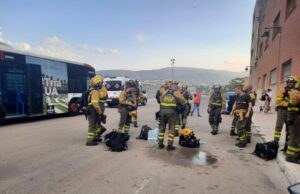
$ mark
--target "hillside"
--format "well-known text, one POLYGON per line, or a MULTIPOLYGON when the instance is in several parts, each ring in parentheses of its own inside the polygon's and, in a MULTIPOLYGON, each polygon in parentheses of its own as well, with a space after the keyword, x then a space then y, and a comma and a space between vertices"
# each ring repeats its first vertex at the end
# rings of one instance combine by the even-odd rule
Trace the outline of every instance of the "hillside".
MULTIPOLYGON (((243 77, 247 76, 247 72, 235 72, 220 70, 214 70, 194 68, 179 67, 175 67, 174 70, 175 80, 184 80, 190 83, 197 84, 212 84, 217 83, 224 84, 228 83, 232 79, 238 77, 243 77)), ((100 74, 104 76, 125 76, 136 79, 141 80, 158 80, 171 79, 171 67, 168 68, 149 70, 134 71, 122 70, 109 70, 97 71, 97 74, 100 74)))

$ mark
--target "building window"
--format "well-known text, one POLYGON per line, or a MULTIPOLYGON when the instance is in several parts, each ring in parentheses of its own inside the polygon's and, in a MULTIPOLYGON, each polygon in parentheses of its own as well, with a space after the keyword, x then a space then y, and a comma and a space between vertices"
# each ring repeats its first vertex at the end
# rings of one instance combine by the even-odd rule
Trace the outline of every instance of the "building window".
POLYGON ((286 5, 286 17, 287 19, 292 12, 293 12, 296 7, 297 3, 297 0, 287 0, 286 5))
POLYGON ((282 65, 282 82, 285 82, 286 79, 287 81, 287 79, 291 74, 292 61, 291 59, 289 60, 282 65))
POLYGON ((263 43, 261 43, 259 49, 259 59, 262 55, 263 51, 263 43))
POLYGON ((277 83, 277 69, 276 68, 272 70, 270 74, 270 84, 273 85, 277 83))
POLYGON ((280 12, 279 12, 274 21, 273 24, 274 29, 273 30, 273 39, 276 37, 279 32, 280 34, 280 12))
POLYGON ((267 77, 266 73, 263 77, 263 89, 266 89, 267 87, 267 77))
POLYGON ((269 37, 266 37, 265 40, 265 49, 264 47, 265 51, 268 47, 269 45, 269 37))
POLYGON ((257 87, 259 89, 260 89, 262 85, 261 82, 261 78, 258 78, 257 87))

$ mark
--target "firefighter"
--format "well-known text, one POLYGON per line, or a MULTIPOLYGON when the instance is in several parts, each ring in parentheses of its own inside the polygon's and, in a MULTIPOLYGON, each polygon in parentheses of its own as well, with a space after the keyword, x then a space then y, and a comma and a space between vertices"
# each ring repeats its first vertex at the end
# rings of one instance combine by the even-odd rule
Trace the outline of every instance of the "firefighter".
POLYGON ((96 129, 96 138, 98 141, 102 141, 101 136, 107 129, 100 123, 106 123, 106 115, 104 114, 105 112, 105 104, 108 97, 107 89, 106 86, 103 85, 99 90, 99 103, 102 114, 101 120, 98 121, 98 127, 96 129))
POLYGON ((164 85, 162 85, 158 91, 157 90, 156 97, 157 103, 160 104, 160 98, 162 94, 166 91, 172 82, 173 81, 167 80, 164 81, 164 85))
POLYGON ((211 126, 212 130, 212 135, 216 135, 218 133, 219 125, 220 121, 221 123, 221 113, 224 112, 225 107, 226 103, 225 98, 221 93, 221 86, 219 85, 214 85, 213 88, 213 92, 209 99, 208 110, 207 110, 209 114, 209 122, 211 126))
POLYGON ((99 119, 102 115, 102 111, 99 105, 99 91, 98 91, 102 86, 103 78, 100 76, 94 76, 90 81, 89 85, 90 85, 89 91, 87 112, 86 110, 86 112, 89 124, 88 128, 88 132, 86 145, 89 146, 94 146, 98 144, 97 141, 97 135, 96 131, 99 127, 99 119))
POLYGON ((126 84, 124 91, 121 92, 119 96, 119 103, 120 105, 118 111, 120 114, 120 119, 118 131, 121 132, 128 134, 129 133, 130 125, 132 119, 133 118, 131 117, 136 115, 136 110, 137 104, 135 92, 134 85, 135 84, 133 80, 129 80, 126 84))
MULTIPOLYGON (((181 123, 180 120, 180 116, 185 110, 185 103, 178 103, 177 101, 177 111, 175 117, 175 137, 178 137, 179 135, 179 131, 181 123)), ((171 83, 173 87, 173 89, 181 94, 181 90, 180 92, 178 85, 179 85, 179 82, 176 81, 172 81, 171 83)))
POLYGON ((288 107, 290 99, 290 95, 289 94, 295 87, 297 83, 297 78, 294 76, 289 76, 287 80, 286 81, 286 85, 285 87, 280 89, 277 94, 276 101, 277 118, 276 123, 274 135, 274 143, 279 144, 282 129, 284 124, 285 124, 286 128, 286 132, 285 143, 283 151, 286 152, 287 150, 288 143, 289 139, 289 127, 287 123, 288 107))
POLYGON ((191 106, 189 102, 189 100, 192 100, 193 98, 190 92, 189 90, 188 92, 188 86, 186 86, 188 85, 182 86, 181 91, 181 92, 185 99, 185 109, 183 113, 181 114, 182 120, 182 124, 181 129, 182 129, 186 128, 187 120, 187 118, 191 110, 191 106))
POLYGON ((159 132, 158 139, 159 149, 163 149, 165 147, 164 142, 164 136, 166 128, 167 123, 168 125, 169 130, 168 133, 168 142, 167 151, 171 151, 175 149, 173 145, 173 143, 175 135, 175 126, 177 111, 177 103, 179 103, 183 105, 185 101, 183 96, 182 95, 177 89, 177 85, 176 83, 172 83, 172 84, 168 86, 166 91, 161 95, 160 100, 160 117, 161 121, 159 125, 159 132))
POLYGON ((254 113, 253 108, 255 105, 256 97, 253 91, 252 90, 252 86, 250 86, 252 85, 248 86, 244 88, 244 92, 248 94, 250 97, 252 106, 250 114, 248 120, 247 118, 246 131, 246 137, 247 143, 251 143, 251 139, 252 133, 251 131, 252 119, 254 113))
MULTIPOLYGON (((288 109, 288 113, 287 120, 289 127, 289 138, 287 152, 286 159, 287 161, 295 163, 300 164, 300 78, 298 78, 298 86, 293 89, 290 93, 290 99, 288 109)), ((297 77, 293 77, 294 80, 297 77)))
MULTIPOLYGON (((236 131, 236 124, 238 117, 234 114, 233 114, 235 106, 235 100, 230 114, 232 116, 233 116, 232 124, 231 125, 230 136, 235 136, 237 135, 235 131, 236 131)), ((238 93, 237 88, 235 88, 235 92, 236 94, 238 93)))
POLYGON ((235 114, 236 118, 236 123, 237 133, 239 137, 239 142, 235 145, 237 146, 241 148, 242 148, 246 147, 247 141, 247 134, 246 127, 249 117, 250 119, 250 114, 252 109, 252 105, 250 96, 246 93, 243 91, 243 87, 242 86, 238 86, 236 89, 237 96, 236 99, 231 115, 234 114, 235 114))
MULTIPOLYGON (((140 92, 141 94, 139 87, 139 83, 136 79, 134 82, 134 86, 136 98, 136 101, 137 107, 135 107, 138 108, 138 106, 140 98, 140 92)), ((132 117, 132 121, 134 125, 135 128, 139 127, 138 126, 138 115, 137 108, 136 111, 136 115, 135 113, 132 117)))

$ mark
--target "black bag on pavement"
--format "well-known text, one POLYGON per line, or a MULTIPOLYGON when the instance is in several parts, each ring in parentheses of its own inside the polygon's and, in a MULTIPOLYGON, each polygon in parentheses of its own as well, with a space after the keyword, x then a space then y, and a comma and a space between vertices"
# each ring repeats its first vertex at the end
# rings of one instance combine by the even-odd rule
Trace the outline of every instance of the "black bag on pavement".
POLYGON ((194 134, 194 133, 191 134, 187 136, 181 135, 180 134, 179 141, 179 145, 184 146, 182 147, 195 148, 199 148, 200 146, 199 139, 196 138, 194 134))
POLYGON ((145 125, 143 125, 141 129, 141 131, 139 135, 136 139, 147 140, 148 140, 148 133, 151 129, 152 130, 149 126, 145 125))
POLYGON ((119 152, 124 151, 128 149, 127 144, 128 139, 129 141, 130 136, 127 134, 118 132, 115 130, 113 130, 113 131, 105 135, 105 142, 107 146, 108 146, 110 151, 115 152, 119 152))
POLYGON ((258 143, 257 142, 256 147, 253 153, 254 154, 263 159, 267 161, 270 160, 275 159, 277 156, 279 146, 276 143, 272 142, 268 142, 264 143, 258 143))

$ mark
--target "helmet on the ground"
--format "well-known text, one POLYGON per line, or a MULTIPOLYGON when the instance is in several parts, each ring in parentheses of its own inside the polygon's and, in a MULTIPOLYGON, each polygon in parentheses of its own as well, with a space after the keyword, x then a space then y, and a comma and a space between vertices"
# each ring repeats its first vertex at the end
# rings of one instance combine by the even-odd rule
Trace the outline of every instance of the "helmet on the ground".
POLYGON ((94 87, 99 86, 103 83, 103 77, 98 75, 97 75, 93 77, 92 77, 90 81, 89 82, 90 85, 94 87))
POLYGON ((193 133, 193 130, 189 129, 190 128, 186 128, 182 130, 181 129, 180 134, 184 136, 188 136, 193 133))

